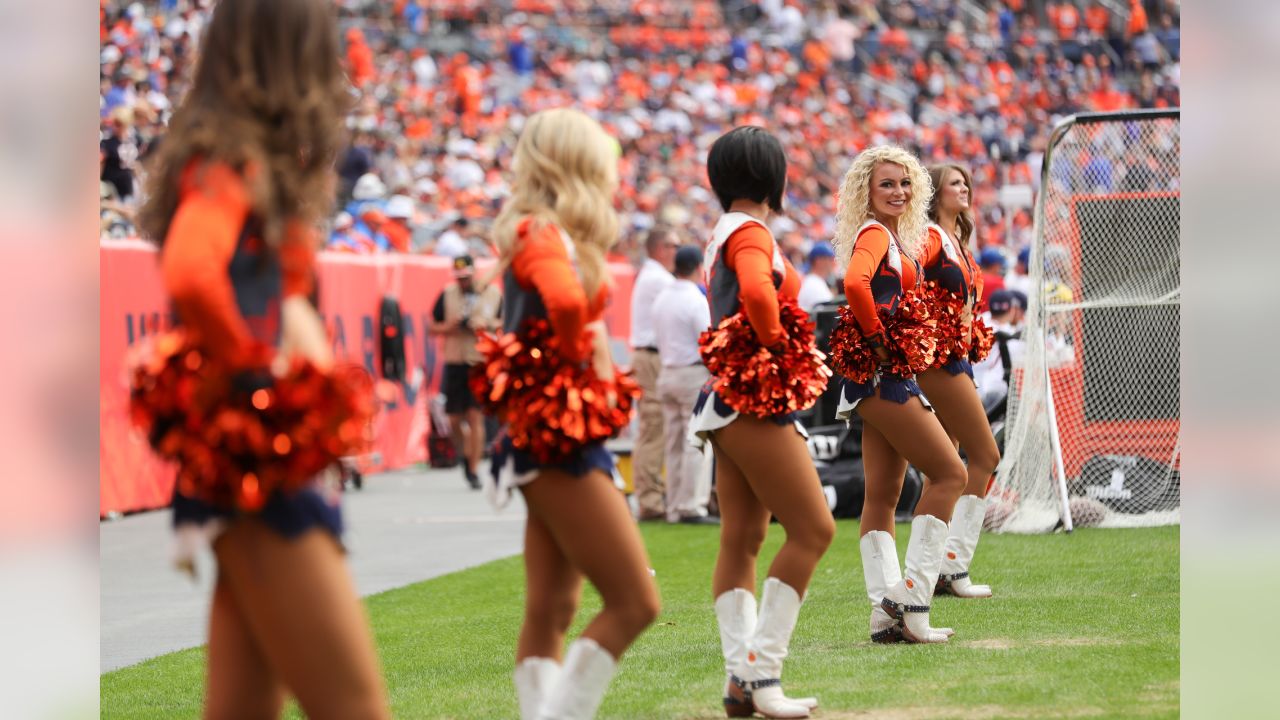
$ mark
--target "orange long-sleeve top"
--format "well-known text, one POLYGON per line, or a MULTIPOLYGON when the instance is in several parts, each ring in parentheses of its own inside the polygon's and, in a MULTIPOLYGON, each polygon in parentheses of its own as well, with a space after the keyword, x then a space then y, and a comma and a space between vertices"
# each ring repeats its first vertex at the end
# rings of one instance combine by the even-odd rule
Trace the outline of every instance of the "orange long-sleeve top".
POLYGON ((951 261, 944 251, 942 237, 937 229, 931 226, 927 231, 925 243, 920 259, 927 279, 937 281, 941 287, 969 301, 973 301, 982 296, 983 276, 965 248, 953 240, 960 257, 960 262, 951 261))
POLYGON ((796 299, 801 283, 799 275, 787 260, 783 258, 785 272, 779 283, 773 267, 774 239, 764 227, 756 223, 748 223, 737 230, 727 239, 723 250, 726 267, 735 273, 739 288, 738 300, 761 344, 770 347, 782 339, 783 333, 779 317, 779 298, 796 299))
POLYGON ((889 307, 904 287, 914 287, 916 283, 916 267, 914 262, 906 253, 901 254, 901 275, 895 272, 887 261, 890 239, 885 230, 877 226, 870 226, 860 231, 855 240, 854 248, 844 281, 846 298, 860 330, 867 337, 883 336, 884 328, 878 313, 878 307, 889 307))
MULTIPOLYGON (((540 297, 553 331, 561 341, 561 346, 571 359, 584 360, 586 355, 579 353, 580 339, 587 324, 603 317, 609 288, 603 283, 593 299, 588 299, 558 227, 549 222, 532 231, 533 219, 525 219, 517 228, 517 242, 511 264, 514 279, 521 290, 536 292, 540 297)), ((509 318, 508 321, 519 321, 523 318, 509 318)))
MULTIPOLYGON (((162 279, 186 328, 195 334, 207 353, 217 359, 237 365, 248 362, 250 351, 257 342, 249 320, 241 312, 229 268, 251 214, 251 202, 242 176, 226 164, 193 162, 184 172, 181 181, 180 199, 165 239, 161 259, 162 279)), ((294 221, 286 224, 283 241, 276 254, 280 264, 282 297, 307 296, 312 292, 314 269, 314 244, 312 235, 302 223, 294 221)))

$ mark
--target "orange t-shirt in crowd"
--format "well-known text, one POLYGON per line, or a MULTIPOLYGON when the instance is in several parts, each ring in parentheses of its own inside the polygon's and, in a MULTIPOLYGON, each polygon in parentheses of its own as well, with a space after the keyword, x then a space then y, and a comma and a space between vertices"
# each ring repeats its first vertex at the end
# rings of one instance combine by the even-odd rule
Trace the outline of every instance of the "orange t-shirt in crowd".
POLYGON ((1106 36, 1110 21, 1110 12, 1100 5, 1093 5, 1085 11, 1085 25, 1094 35, 1106 36))
MULTIPOLYGON (((255 341, 248 321, 240 312, 232 279, 226 269, 231 262, 252 209, 250 198, 242 177, 227 164, 192 162, 183 173, 179 203, 170 224, 161 253, 162 279, 186 328, 196 335, 210 356, 236 366, 246 363, 255 341)), ((310 295, 313 285, 315 247, 309 230, 299 222, 291 221, 285 225, 283 240, 277 252, 282 274, 282 293, 284 298, 310 295)))
POLYGON ((1148 19, 1146 11, 1141 2, 1137 0, 1131 0, 1130 7, 1130 14, 1126 30, 1127 36, 1131 38, 1144 33, 1148 31, 1148 19))
POLYGON ((779 317, 779 298, 797 299, 801 282, 798 273, 784 257, 785 273, 780 284, 776 286, 773 268, 774 240, 765 228, 754 222, 742 226, 727 239, 723 250, 725 266, 737 276, 739 288, 739 302, 759 341, 766 347, 773 345, 782 339, 783 331, 779 317))

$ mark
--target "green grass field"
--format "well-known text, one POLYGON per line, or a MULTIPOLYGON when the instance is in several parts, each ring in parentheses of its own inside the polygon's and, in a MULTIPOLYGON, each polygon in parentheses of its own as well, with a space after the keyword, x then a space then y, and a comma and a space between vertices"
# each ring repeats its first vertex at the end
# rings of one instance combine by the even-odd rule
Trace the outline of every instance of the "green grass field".
MULTIPOLYGON (((857 523, 841 521, 837 540, 817 571, 798 623, 783 678, 792 695, 816 695, 822 704, 815 718, 885 718, 906 720, 1073 717, 1106 718, 1177 718, 1179 706, 1179 529, 1081 530, 1069 536, 984 536, 973 569, 976 581, 992 583, 997 597, 987 600, 937 599, 933 623, 957 629, 949 645, 877 646, 867 641, 867 609, 857 548, 857 523)), ((515 638, 522 613, 522 568, 518 556, 368 598, 367 602, 396 718, 515 718, 517 714, 511 676, 515 638)), ((643 529, 663 597, 662 615, 629 651, 598 715, 602 718, 723 718, 719 703, 723 674, 709 581, 718 540, 714 527, 645 525, 643 529)), ((198 718, 201 704, 204 650, 197 648, 157 658, 101 677, 101 713, 104 718, 198 718)), ((574 634, 599 605, 597 596, 588 591, 574 634)), ((762 558, 771 558, 783 535, 775 525, 762 558)), ((900 555, 905 548, 906 526, 899 526, 900 555)))

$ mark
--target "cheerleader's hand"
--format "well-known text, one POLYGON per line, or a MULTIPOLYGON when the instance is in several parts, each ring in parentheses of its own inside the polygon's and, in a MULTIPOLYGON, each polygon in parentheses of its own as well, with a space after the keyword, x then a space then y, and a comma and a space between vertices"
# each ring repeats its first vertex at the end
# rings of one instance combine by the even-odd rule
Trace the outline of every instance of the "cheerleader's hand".
POLYGON ((293 296, 284 300, 281 307, 282 329, 279 358, 287 362, 287 358, 296 355, 306 358, 322 370, 328 370, 333 364, 332 352, 327 334, 322 321, 315 309, 305 297, 293 296))

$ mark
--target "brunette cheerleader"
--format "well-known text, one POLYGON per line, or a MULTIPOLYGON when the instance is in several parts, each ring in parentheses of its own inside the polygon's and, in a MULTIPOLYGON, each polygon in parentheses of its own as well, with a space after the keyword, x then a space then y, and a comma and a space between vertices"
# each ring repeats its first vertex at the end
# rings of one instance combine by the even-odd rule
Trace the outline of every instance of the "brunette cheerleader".
MULTIPOLYGON (((236 371, 238 389, 257 394, 274 383, 262 355, 303 356, 322 369, 330 365, 329 343, 318 315, 309 301, 315 240, 312 229, 330 202, 334 180, 332 168, 346 92, 333 5, 322 0, 220 0, 206 29, 191 90, 175 113, 150 175, 149 198, 140 215, 145 233, 161 241, 163 279, 184 328, 209 363, 236 371)), ((342 526, 336 472, 328 471, 297 492, 274 491, 253 511, 212 501, 180 482, 173 497, 173 518, 182 562, 190 563, 195 541, 211 541, 218 567, 210 614, 204 718, 277 717, 289 692, 312 718, 383 718, 389 716, 372 639, 339 542, 342 526)), ((255 490, 246 473, 242 491, 255 490)))
MULTIPOLYGON (((973 371, 968 357, 950 352, 939 353, 935 366, 919 375, 918 380, 953 443, 958 442, 967 460, 968 481, 955 507, 945 548, 936 591, 968 598, 991 597, 990 586, 973 584, 969 577, 969 566, 975 552, 985 515, 985 495, 1000 456, 973 379, 973 371)), ((982 289, 982 273, 971 257, 969 246, 975 227, 970 211, 971 183, 969 173, 959 165, 939 165, 929 169, 933 192, 928 209, 930 220, 922 260, 925 280, 935 282, 940 290, 951 295, 961 308, 958 327, 961 350, 971 345, 976 304, 982 289)))

